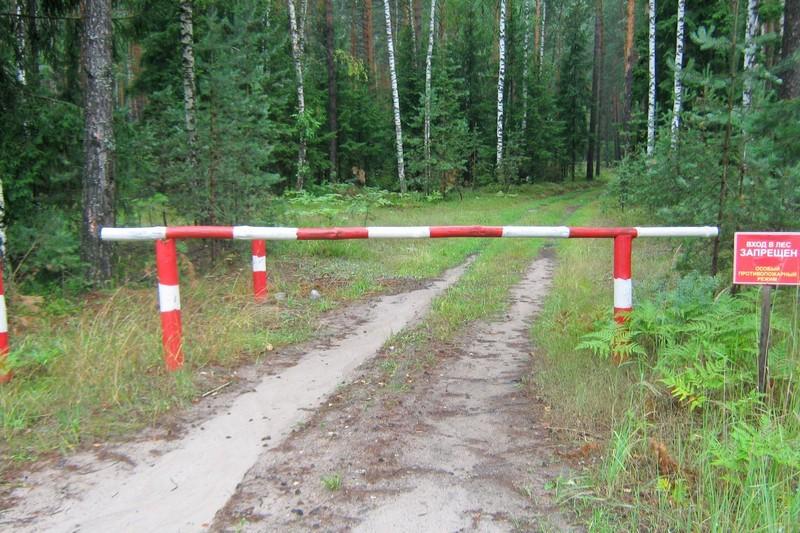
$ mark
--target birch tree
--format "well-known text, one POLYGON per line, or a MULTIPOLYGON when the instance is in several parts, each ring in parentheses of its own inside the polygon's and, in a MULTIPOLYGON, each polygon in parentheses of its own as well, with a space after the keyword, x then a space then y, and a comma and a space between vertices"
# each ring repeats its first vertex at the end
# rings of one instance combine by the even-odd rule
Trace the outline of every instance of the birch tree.
POLYGON ((395 61, 394 42, 392 33, 391 14, 389 0, 384 0, 384 10, 386 27, 389 64, 392 91, 394 120, 396 136, 396 149, 398 172, 398 178, 401 192, 406 193, 406 187, 403 149, 402 130, 399 96, 397 80, 397 73, 395 61))
POLYGON ((673 113, 671 127, 671 146, 674 151, 677 145, 681 118, 683 88, 682 83, 682 67, 684 51, 685 6, 685 0, 678 0, 675 61, 674 80, 674 92, 673 113))
POLYGON ((539 50, 538 73, 540 77, 542 73, 544 55, 545 43, 545 32, 546 16, 547 12, 546 8, 547 4, 546 0, 541 0, 541 11, 540 34, 539 50))
POLYGON ((649 59, 648 104, 647 140, 646 151, 646 155, 651 156, 655 148, 656 109, 656 7, 656 0, 649 0, 648 6, 649 26, 649 59))
POLYGON ((301 17, 299 26, 294 0, 287 0, 290 28, 292 55, 295 70, 297 99, 297 120, 299 127, 299 141, 296 180, 296 189, 301 190, 304 185, 304 179, 307 167, 307 144, 305 120, 304 75, 303 69, 304 39, 303 35, 306 6, 306 0, 301 0, 301 17))
POLYGON ((111 275, 111 255, 109 246, 99 240, 99 229, 104 226, 113 226, 115 221, 114 204, 115 187, 114 173, 113 85, 111 0, 85 0, 85 10, 83 20, 83 47, 84 51, 83 66, 86 73, 84 150, 84 163, 82 179, 83 198, 83 258, 88 265, 88 280, 96 282, 108 280, 111 275))
POLYGON ((746 113, 750 108, 752 100, 754 73, 756 62, 756 38, 758 31, 759 22, 758 17, 758 0, 748 0, 747 13, 747 21, 745 38, 744 61, 744 83, 742 101, 743 107, 746 113))
POLYGON ((503 142, 504 92, 506 61, 506 0, 500 0, 499 29, 499 62, 498 73, 497 96, 497 145, 496 162, 497 170, 499 173, 503 158, 503 142))
MULTIPOLYGON (((197 144, 195 63, 193 47, 193 9, 191 0, 181 0, 180 5, 180 10, 182 58, 185 124, 187 136, 188 155, 187 160, 194 172, 197 165, 197 144)), ((196 175, 193 171, 193 179, 196 179, 196 175)))
POLYGON ((426 187, 431 183, 431 148, 430 144, 431 124, 431 98, 432 60, 435 31, 435 12, 436 0, 431 0, 430 22, 426 58, 425 91, 424 144, 426 187))
POLYGON ((530 32, 531 0, 523 0, 524 3, 523 8, 523 88, 522 95, 523 103, 522 126, 522 130, 524 133, 527 129, 528 90, 529 62, 530 64, 530 32))

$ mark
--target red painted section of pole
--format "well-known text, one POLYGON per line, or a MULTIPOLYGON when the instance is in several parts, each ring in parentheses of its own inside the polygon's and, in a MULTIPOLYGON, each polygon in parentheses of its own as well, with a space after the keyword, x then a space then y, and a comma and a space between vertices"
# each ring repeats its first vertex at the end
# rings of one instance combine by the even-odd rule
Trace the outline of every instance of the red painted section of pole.
POLYGON ((182 348, 182 330, 179 289, 179 277, 177 263, 176 243, 174 239, 156 240, 156 256, 159 296, 159 304, 161 316, 163 353, 166 366, 169 371, 175 371, 182 367, 184 359, 182 348))
POLYGON ((353 227, 335 228, 302 228, 297 230, 297 240, 329 240, 352 239, 368 239, 368 230, 364 227, 353 227))
POLYGON ((637 236, 637 230, 634 228, 598 227, 570 227, 569 238, 614 238, 621 235, 627 235, 633 237, 637 236))
POLYGON ((254 297, 257 303, 266 300, 268 293, 268 284, 266 266, 266 241, 262 240, 251 240, 254 297))
POLYGON ((7 326, 7 321, 3 281, 3 261, 0 259, 0 348, 0 384, 9 382, 12 378, 13 374, 11 370, 6 368, 6 362, 9 351, 9 344, 7 326))
POLYGON ((487 226, 432 226, 430 229, 430 238, 463 237, 503 237, 503 227, 487 226))
POLYGON ((233 227, 229 226, 175 226, 166 228, 166 239, 193 239, 197 238, 220 239, 233 239, 233 227))

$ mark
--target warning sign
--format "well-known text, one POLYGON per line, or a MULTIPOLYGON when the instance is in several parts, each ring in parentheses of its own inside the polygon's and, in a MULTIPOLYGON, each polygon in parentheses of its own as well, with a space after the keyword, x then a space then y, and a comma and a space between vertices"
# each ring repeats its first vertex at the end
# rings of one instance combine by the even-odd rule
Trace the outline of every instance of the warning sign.
POLYGON ((734 250, 733 283, 738 284, 800 285, 800 233, 742 232, 735 233, 734 250))

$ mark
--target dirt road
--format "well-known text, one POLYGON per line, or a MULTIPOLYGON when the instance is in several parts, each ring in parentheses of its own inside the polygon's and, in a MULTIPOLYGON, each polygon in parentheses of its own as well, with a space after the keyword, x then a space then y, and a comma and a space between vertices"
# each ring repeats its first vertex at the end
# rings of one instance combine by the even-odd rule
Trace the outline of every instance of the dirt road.
POLYGON ((385 395, 383 401, 377 401, 380 360, 372 360, 357 381, 332 399, 329 407, 312 418, 303 430, 295 433, 279 448, 261 456, 213 524, 214 530, 239 531, 420 531, 506 531, 571 530, 570 522, 554 508, 544 490, 545 482, 560 472, 548 447, 548 437, 537 424, 536 404, 521 385, 531 366, 529 328, 549 287, 553 263, 546 253, 530 265, 522 281, 512 289, 508 313, 491 322, 476 325, 462 342, 438 355, 445 360, 404 395, 385 395))
POLYGON ((557 471, 546 448, 547 438, 537 426, 535 403, 520 384, 530 370, 529 327, 549 286, 552 260, 543 256, 531 264, 522 281, 512 289, 509 312, 492 323, 477 324, 458 346, 445 347, 439 354, 441 361, 405 394, 382 395, 376 390, 381 358, 376 356, 390 335, 421 320, 434 298, 458 279, 468 265, 454 269, 428 287, 378 299, 350 308, 333 324, 325 345, 296 354, 266 372, 251 369, 251 386, 205 402, 190 413, 180 436, 171 440, 145 439, 83 453, 28 475, 14 492, 15 506, 0 512, 0 528, 28 531, 180 531, 221 530, 282 531, 291 530, 424 531, 492 531, 527 530, 545 527, 567 530, 570 524, 551 506, 542 487, 557 471))

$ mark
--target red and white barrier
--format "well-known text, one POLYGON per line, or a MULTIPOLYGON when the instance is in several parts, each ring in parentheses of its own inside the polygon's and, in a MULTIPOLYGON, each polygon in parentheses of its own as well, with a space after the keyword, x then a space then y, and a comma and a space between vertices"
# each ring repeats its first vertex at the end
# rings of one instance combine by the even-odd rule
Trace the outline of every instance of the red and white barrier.
POLYGON ((609 238, 614 240, 614 318, 619 323, 624 323, 627 315, 633 308, 631 270, 632 240, 638 237, 715 237, 718 233, 717 227, 598 227, 538 226, 448 226, 300 228, 238 226, 167 226, 144 228, 101 228, 101 240, 113 241, 156 240, 162 332, 166 365, 169 370, 179 369, 183 362, 181 339, 181 324, 175 239, 194 239, 198 238, 252 240, 254 292, 256 299, 264 299, 267 293, 266 250, 265 240, 313 240, 431 238, 475 237, 487 238, 609 238))
POLYGON ((253 285, 254 297, 257 302, 263 301, 267 298, 268 292, 266 262, 266 242, 263 240, 255 240, 251 241, 252 259, 253 285))
POLYGON ((4 292, 3 277, 3 263, 0 259, 0 384, 6 383, 11 380, 13 374, 11 370, 6 368, 6 362, 9 351, 9 341, 8 332, 7 315, 4 292))

